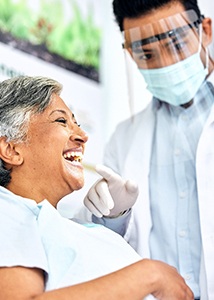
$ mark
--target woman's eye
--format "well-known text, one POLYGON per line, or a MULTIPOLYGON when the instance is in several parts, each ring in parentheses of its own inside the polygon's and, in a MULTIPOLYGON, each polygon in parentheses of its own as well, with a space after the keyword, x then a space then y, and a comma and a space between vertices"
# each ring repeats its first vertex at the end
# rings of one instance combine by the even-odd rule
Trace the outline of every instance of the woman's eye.
POLYGON ((54 121, 65 124, 67 123, 67 120, 63 118, 60 118, 54 121))

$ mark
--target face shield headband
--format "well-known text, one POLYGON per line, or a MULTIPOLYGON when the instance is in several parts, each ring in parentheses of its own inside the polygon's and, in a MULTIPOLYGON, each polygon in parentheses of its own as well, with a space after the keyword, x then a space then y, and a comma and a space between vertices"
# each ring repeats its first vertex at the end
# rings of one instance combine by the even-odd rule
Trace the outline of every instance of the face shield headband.
POLYGON ((204 18, 201 14, 199 18, 193 10, 190 10, 165 18, 153 23, 142 25, 144 26, 128 29, 123 32, 124 41, 123 48, 129 51, 138 68, 143 69, 151 69, 160 68, 171 65, 188 57, 197 52, 199 39, 199 26, 204 18))

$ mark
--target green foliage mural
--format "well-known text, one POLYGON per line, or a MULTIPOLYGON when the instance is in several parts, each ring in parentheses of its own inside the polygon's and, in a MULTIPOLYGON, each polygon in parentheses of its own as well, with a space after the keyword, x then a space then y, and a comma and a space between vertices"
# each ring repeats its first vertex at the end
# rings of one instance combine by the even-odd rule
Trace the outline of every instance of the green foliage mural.
POLYGON ((69 5, 72 13, 72 17, 66 20, 65 15, 64 6, 60 0, 40 0, 37 10, 31 7, 28 0, 0 0, 0 32, 9 32, 14 38, 30 42, 34 45, 44 45, 50 53, 54 53, 62 57, 67 60, 70 60, 82 65, 92 67, 96 70, 99 70, 99 55, 101 39, 101 28, 95 25, 93 17, 93 8, 88 5, 87 16, 84 17, 76 1, 72 0, 68 0, 69 5))

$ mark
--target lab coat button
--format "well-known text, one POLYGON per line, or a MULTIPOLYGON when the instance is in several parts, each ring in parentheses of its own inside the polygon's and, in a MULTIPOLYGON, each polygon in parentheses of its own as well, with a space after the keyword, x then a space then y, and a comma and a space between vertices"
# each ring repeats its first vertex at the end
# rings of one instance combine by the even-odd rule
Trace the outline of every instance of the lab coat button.
POLYGON ((180 191, 179 196, 181 199, 185 198, 186 195, 185 192, 181 192, 180 191))
POLYGON ((188 274, 184 277, 186 281, 190 280, 191 279, 191 275, 188 274))
POLYGON ((180 238, 181 237, 185 237, 186 233, 184 230, 181 230, 179 233, 180 238))
POLYGON ((180 155, 180 150, 178 149, 175 150, 175 155, 178 156, 180 155))

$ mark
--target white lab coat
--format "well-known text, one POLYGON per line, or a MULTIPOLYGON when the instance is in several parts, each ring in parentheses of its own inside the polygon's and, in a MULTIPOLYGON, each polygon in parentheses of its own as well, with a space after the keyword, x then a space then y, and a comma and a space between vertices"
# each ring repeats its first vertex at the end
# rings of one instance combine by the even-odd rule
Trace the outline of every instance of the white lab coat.
MULTIPOLYGON (((126 241, 143 257, 150 257, 149 242, 149 236, 152 224, 150 209, 149 186, 150 159, 155 121, 155 113, 152 109, 151 102, 146 109, 135 116, 132 121, 128 120, 119 124, 106 149, 105 164, 117 172, 124 178, 133 179, 138 182, 140 190, 139 197, 132 210, 131 218, 125 236, 126 241)), ((213 107, 200 138, 197 150, 196 161, 197 182, 199 207, 202 241, 202 253, 200 279, 201 300, 214 300, 214 107, 213 107)))

